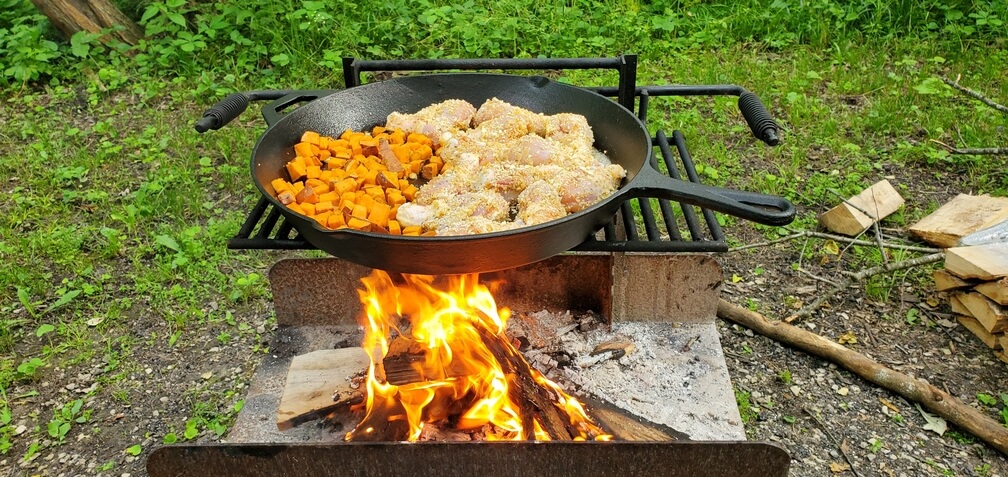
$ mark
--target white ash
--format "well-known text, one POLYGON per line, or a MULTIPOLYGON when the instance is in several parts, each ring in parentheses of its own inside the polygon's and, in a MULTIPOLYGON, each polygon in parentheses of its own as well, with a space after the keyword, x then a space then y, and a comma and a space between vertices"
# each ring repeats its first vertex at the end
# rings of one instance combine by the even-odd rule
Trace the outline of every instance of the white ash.
POLYGON ((740 424, 732 390, 713 385, 728 382, 719 338, 716 328, 710 324, 683 325, 672 323, 617 322, 608 328, 597 315, 575 316, 569 312, 556 313, 540 312, 515 315, 509 325, 509 333, 526 337, 530 346, 522 351, 531 364, 572 394, 591 395, 617 406, 630 413, 688 434, 693 440, 744 440, 745 436, 740 424), (593 353, 600 344, 611 344, 618 341, 628 342, 619 349, 593 353))

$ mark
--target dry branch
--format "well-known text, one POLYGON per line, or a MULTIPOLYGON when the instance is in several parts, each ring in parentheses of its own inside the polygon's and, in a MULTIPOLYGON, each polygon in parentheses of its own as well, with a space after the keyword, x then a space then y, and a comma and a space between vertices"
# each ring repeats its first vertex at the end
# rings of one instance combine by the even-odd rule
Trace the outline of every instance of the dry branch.
MULTIPOLYGON (((838 242, 855 245, 868 246, 879 246, 878 242, 815 231, 800 230, 789 235, 768 241, 731 248, 728 252, 734 252, 754 248, 758 248, 776 244, 801 238, 817 238, 833 240, 838 242)), ((942 251, 937 248, 910 245, 896 244, 889 242, 882 242, 882 247, 889 249, 927 253, 936 253, 942 251)))
POLYGON ((943 260, 945 256, 943 253, 936 253, 898 262, 890 263, 875 267, 864 269, 859 272, 850 274, 847 279, 839 283, 835 286, 821 295, 815 300, 784 320, 790 323, 795 320, 809 315, 819 307, 824 302, 842 290, 854 284, 872 276, 884 273, 896 271, 936 262, 943 260))
POLYGON ((950 86, 971 97, 978 100, 991 107, 1004 113, 1008 114, 1008 107, 1000 104, 990 99, 978 92, 967 87, 963 86, 958 83, 958 76, 956 80, 951 80, 943 76, 939 78, 950 86))
POLYGON ((969 432, 1004 454, 1008 455, 1008 430, 990 417, 960 401, 948 393, 924 381, 893 370, 859 353, 811 332, 781 321, 771 321, 762 315, 721 299, 718 306, 718 316, 746 327, 762 335, 810 354, 823 358, 843 367, 861 378, 919 404, 950 422, 969 432))
MULTIPOLYGON (((979 92, 967 87, 963 86, 958 82, 961 76, 957 77, 956 80, 951 80, 946 77, 942 76, 940 78, 944 83, 968 96, 969 96, 1003 113, 1008 114, 1008 107, 992 100, 979 92)), ((1008 147, 1000 147, 962 148, 951 146, 940 141, 934 140, 931 141, 940 144, 953 154, 986 155, 1008 155, 1008 147)))

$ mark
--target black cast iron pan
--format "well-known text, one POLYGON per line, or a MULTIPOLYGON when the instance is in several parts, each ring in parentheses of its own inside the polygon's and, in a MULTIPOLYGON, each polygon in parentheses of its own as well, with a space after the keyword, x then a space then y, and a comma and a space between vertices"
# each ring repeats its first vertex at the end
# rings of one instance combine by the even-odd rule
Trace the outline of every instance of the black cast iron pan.
POLYGON ((608 222, 626 199, 643 196, 659 197, 696 205, 764 224, 780 226, 791 222, 795 213, 793 205, 784 198, 697 184, 670 178, 653 169, 649 163, 652 151, 649 133, 635 115, 617 103, 594 92, 539 77, 470 73, 458 73, 401 77, 342 90, 311 101, 285 114, 280 112, 288 106, 311 98, 302 93, 292 93, 264 107, 263 114, 270 127, 260 138, 251 156, 252 174, 257 187, 279 209, 309 243, 337 257, 374 268, 405 273, 450 274, 492 271, 516 267, 544 259, 575 247, 608 222), (584 115, 593 129, 597 147, 628 172, 622 187, 607 199, 587 209, 547 223, 502 232, 463 236, 405 237, 349 230, 327 230, 308 218, 283 207, 275 198, 270 182, 277 177, 286 177, 285 164, 294 157, 293 146, 307 129, 335 137, 348 128, 362 131, 383 123, 392 111, 411 113, 429 105, 449 99, 465 99, 477 107, 494 97, 533 111, 548 114, 564 112, 584 115))

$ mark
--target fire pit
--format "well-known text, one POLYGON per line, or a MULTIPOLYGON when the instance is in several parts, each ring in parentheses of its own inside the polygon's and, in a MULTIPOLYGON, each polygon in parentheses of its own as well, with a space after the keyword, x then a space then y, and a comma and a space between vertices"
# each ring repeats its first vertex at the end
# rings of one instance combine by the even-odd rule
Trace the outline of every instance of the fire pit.
MULTIPOLYGON (((494 422, 489 437, 521 438, 521 442, 457 442, 488 439, 488 433, 469 429, 425 433, 408 425, 382 438, 452 442, 343 442, 344 436, 373 436, 374 426, 349 408, 360 404, 365 371, 381 370, 383 381, 399 380, 405 386, 434 381, 428 369, 408 359, 397 369, 388 341, 381 344, 384 353, 375 356, 373 340, 365 343, 377 365, 370 365, 360 346, 363 337, 357 320, 365 311, 358 296, 361 280, 375 271, 337 258, 284 260, 274 265, 269 273, 279 328, 266 358, 257 372, 227 445, 170 446, 155 451, 147 462, 150 475, 390 475, 638 475, 786 475, 790 457, 778 445, 746 442, 714 321, 722 277, 721 268, 712 257, 694 252, 718 252, 728 248, 713 212, 661 199, 629 199, 607 227, 569 253, 520 267, 480 275, 480 281, 491 285, 496 305, 511 309, 510 326, 477 333, 479 342, 499 334, 505 341, 489 346, 498 362, 513 349, 517 356, 511 367, 528 366, 526 383, 549 379, 564 388, 543 393, 585 400, 589 417, 602 427, 566 423, 569 418, 524 418, 524 431, 498 432, 511 424, 494 422), (615 440, 604 442, 529 442, 540 434, 551 438, 615 440)), ((620 72, 620 87, 595 89, 613 97, 646 118, 649 96, 740 94, 740 105, 756 136, 775 145, 777 129, 755 96, 736 86, 635 86, 636 57, 628 56, 608 60, 459 60, 404 62, 344 61, 347 86, 359 84, 361 72, 452 68, 501 69, 613 68, 620 72)), ((311 248, 264 198, 229 245, 233 248, 311 248)), ((651 141, 669 177, 700 182, 681 134, 675 131, 671 141, 660 130, 651 141)), ((290 97, 286 93, 254 93, 232 102, 231 111, 219 118, 217 128, 242 110, 248 99, 290 97)), ((392 422, 388 415, 408 416, 401 403, 373 422, 392 422)), ((437 378, 455 379, 454 370, 438 366, 437 378)), ((277 112, 287 104, 273 103, 263 111, 277 112)), ((532 390, 531 401, 545 407, 532 390)))

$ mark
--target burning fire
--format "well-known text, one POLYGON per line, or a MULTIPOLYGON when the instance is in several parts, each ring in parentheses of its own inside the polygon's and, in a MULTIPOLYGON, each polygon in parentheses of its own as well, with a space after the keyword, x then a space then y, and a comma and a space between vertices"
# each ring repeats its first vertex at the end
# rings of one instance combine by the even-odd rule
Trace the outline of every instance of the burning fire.
POLYGON ((490 290, 479 282, 476 274, 439 278, 417 275, 402 275, 398 284, 386 272, 377 271, 362 279, 363 288, 359 294, 365 309, 363 347, 371 359, 366 384, 366 415, 357 427, 346 435, 346 440, 419 440, 425 425, 436 423, 444 427, 461 430, 487 429, 487 440, 609 440, 609 436, 590 420, 582 404, 529 365, 504 333, 511 312, 506 308, 498 309, 490 290))

